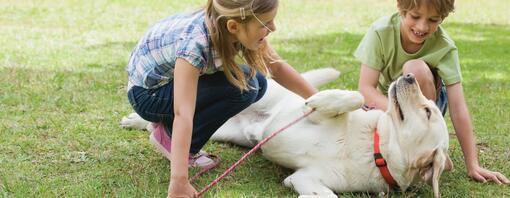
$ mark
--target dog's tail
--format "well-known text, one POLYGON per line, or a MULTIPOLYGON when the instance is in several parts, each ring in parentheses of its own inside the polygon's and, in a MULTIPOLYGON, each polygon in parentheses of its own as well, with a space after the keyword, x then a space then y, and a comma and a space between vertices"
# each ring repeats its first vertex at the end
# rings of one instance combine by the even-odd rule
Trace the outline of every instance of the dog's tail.
POLYGON ((340 76, 340 72, 333 68, 323 68, 321 69, 311 70, 301 74, 304 78, 304 79, 315 87, 317 88, 332 81, 336 79, 340 76))

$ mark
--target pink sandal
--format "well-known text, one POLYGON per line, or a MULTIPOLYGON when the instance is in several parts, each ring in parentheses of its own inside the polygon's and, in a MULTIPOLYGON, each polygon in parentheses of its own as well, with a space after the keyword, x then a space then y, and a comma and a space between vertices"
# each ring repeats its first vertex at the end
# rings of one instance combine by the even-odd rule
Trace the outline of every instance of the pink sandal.
POLYGON ((197 167, 201 169, 194 175, 194 176, 190 178, 190 183, 192 183, 199 177, 205 173, 217 167, 221 162, 221 158, 218 156, 206 153, 205 151, 200 151, 199 153, 192 155, 191 153, 190 155, 188 163, 190 167, 197 167))
MULTIPOLYGON (((200 151, 199 153, 195 154, 190 154, 188 161, 189 167, 196 167, 200 168, 200 171, 190 179, 192 181, 199 177, 199 176, 212 169, 216 167, 220 164, 221 160, 218 156, 209 154, 204 151, 200 151)), ((162 155, 170 161, 171 157, 170 153, 171 149, 171 138, 167 135, 163 123, 152 123, 152 129, 150 137, 150 141, 162 155)))

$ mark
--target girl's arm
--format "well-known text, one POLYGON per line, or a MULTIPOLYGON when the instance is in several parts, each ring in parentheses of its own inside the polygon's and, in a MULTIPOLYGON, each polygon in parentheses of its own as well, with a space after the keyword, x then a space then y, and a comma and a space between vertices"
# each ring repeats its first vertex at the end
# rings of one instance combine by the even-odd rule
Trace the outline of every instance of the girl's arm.
POLYGON ((377 90, 377 88, 380 72, 362 63, 360 71, 359 83, 358 85, 360 93, 364 96, 365 104, 369 105, 381 110, 386 111, 387 107, 388 100, 386 96, 384 96, 381 92, 377 90))
POLYGON ((273 60, 281 60, 273 62, 267 61, 266 63, 269 67, 274 80, 287 89, 306 99, 316 93, 317 93, 317 89, 315 88, 309 83, 289 64, 282 60, 280 56, 268 45, 269 50, 273 60))
POLYGON ((510 182, 505 176, 498 172, 493 172, 479 166, 477 155, 477 151, 475 145, 475 141, 471 119, 464 97, 464 95, 461 82, 447 86, 447 92, 450 116, 458 139, 464 155, 466 166, 468 170, 468 175, 474 179, 480 182, 492 181, 499 184, 505 183, 506 184, 510 183, 510 182))
POLYGON ((193 197, 196 191, 190 184, 188 180, 188 160, 191 141, 193 121, 197 93, 197 89, 199 74, 199 70, 183 59, 177 58, 174 73, 174 116, 172 137, 171 144, 171 176, 169 188, 169 196, 176 197, 182 196, 193 197))

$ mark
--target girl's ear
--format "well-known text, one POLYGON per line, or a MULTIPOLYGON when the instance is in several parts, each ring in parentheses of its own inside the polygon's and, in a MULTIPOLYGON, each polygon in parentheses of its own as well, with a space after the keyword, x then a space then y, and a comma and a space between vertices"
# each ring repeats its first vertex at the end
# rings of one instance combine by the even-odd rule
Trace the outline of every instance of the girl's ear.
POLYGON ((228 19, 226 25, 227 25, 227 29, 230 33, 234 34, 238 32, 240 27, 240 23, 239 23, 236 21, 232 19, 228 19))

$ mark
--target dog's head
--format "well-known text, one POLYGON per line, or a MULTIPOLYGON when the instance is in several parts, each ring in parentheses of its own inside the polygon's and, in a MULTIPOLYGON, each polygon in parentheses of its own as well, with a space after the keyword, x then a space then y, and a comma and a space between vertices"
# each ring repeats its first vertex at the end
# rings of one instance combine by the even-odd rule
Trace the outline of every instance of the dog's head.
POLYGON ((410 178, 420 178, 432 185, 435 197, 439 197, 439 179, 443 170, 448 170, 452 168, 452 164, 447 154, 448 144, 448 133, 446 124, 441 112, 434 102, 428 99, 423 95, 417 82, 413 74, 407 74, 399 78, 391 84, 388 95, 389 103, 387 112, 391 118, 402 153, 407 160, 409 169, 408 173, 410 178))

